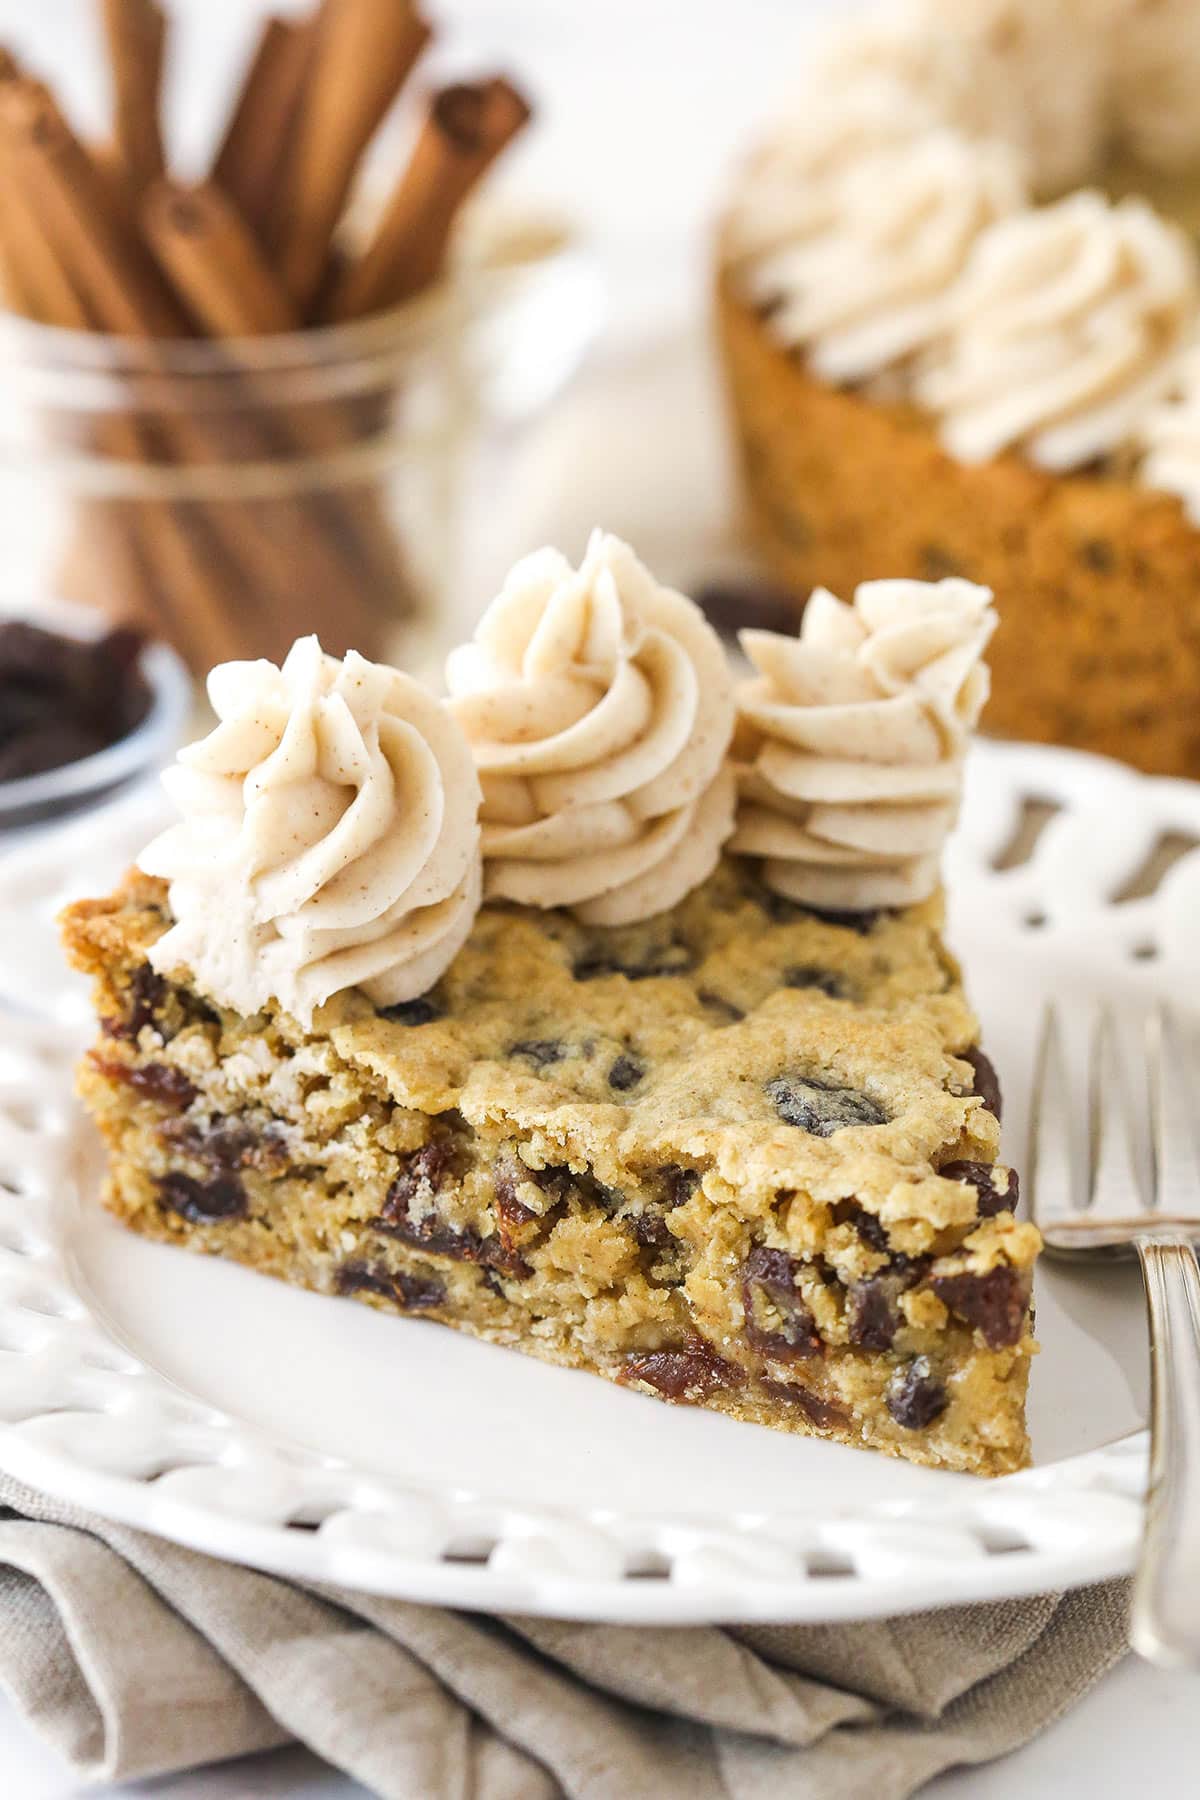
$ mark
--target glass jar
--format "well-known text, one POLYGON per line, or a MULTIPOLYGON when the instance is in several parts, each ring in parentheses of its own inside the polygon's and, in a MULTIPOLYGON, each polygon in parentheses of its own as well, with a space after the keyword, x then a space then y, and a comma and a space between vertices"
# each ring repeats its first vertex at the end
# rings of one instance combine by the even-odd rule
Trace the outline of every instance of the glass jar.
POLYGON ((348 326, 240 340, 145 341, 63 330, 0 316, 0 371, 6 402, 0 422, 0 520, 5 532, 5 586, 10 594, 53 594, 141 624, 173 644, 197 673, 228 657, 281 657, 296 636, 315 630, 327 651, 395 656, 405 623, 434 617, 453 575, 463 472, 488 404, 486 394, 529 354, 526 335, 553 291, 578 280, 574 254, 559 241, 497 266, 470 271, 401 309, 348 326))

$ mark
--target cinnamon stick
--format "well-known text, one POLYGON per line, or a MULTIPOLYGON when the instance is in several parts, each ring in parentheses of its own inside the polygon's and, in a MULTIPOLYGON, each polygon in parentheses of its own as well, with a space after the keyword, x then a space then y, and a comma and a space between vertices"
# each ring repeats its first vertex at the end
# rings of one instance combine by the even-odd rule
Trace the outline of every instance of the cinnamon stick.
MULTIPOLYGON (((73 136, 51 98, 38 84, 20 80, 0 86, 0 125, 40 215, 78 289, 92 328, 144 340, 185 335, 187 320, 142 243, 119 216, 105 214, 106 197, 85 150, 73 136)), ((262 501, 254 510, 217 499, 208 508, 184 501, 179 515, 201 523, 219 537, 232 579, 218 596, 205 591, 197 598, 210 642, 223 646, 244 640, 258 609, 262 639, 270 634, 271 621, 296 603, 299 570, 305 571, 310 612, 322 614, 329 637, 371 640, 374 631, 358 590, 303 508, 290 498, 262 501)), ((250 421, 235 412, 206 420, 181 407, 142 426, 138 447, 147 463, 221 464, 270 456, 250 421)), ((182 573, 189 573, 174 533, 164 547, 182 573)))
POLYGON ((153 185, 144 198, 140 216, 147 240, 191 314, 202 328, 216 336, 250 336, 298 330, 302 321, 242 215, 213 180, 190 188, 164 178, 153 185))
POLYGON ((327 302, 327 316, 336 322, 362 317, 398 304, 432 283, 442 270, 453 222, 464 199, 509 142, 529 120, 530 108, 522 95, 503 77, 479 83, 453 85, 434 95, 412 157, 382 215, 368 249, 345 269, 327 302))
POLYGON ((283 649, 305 614, 319 613, 330 649, 371 642, 380 627, 363 598, 387 599, 404 588, 398 545, 383 501, 376 454, 390 412, 391 394, 332 396, 298 363, 295 381, 273 375, 274 361, 233 340, 300 331, 316 317, 345 321, 398 304, 438 278, 459 204, 530 115, 526 101, 503 79, 451 87, 434 97, 414 157, 361 258, 333 240, 360 158, 430 35, 414 0, 320 0, 308 19, 266 19, 207 181, 190 191, 165 180, 160 108, 166 29, 161 0, 100 0, 112 71, 116 141, 111 151, 90 153, 74 136, 48 92, 0 54, 0 272, 13 305, 46 322, 150 342, 198 334, 213 340, 192 377, 177 373, 176 351, 140 353, 122 412, 79 411, 72 423, 99 455, 147 465, 146 490, 164 497, 84 503, 107 574, 164 611, 196 662, 229 653, 230 639, 252 651, 283 649))
POLYGON ((276 206, 273 246, 284 287, 303 316, 320 290, 334 232, 360 158, 429 38, 430 30, 411 0, 320 0, 313 62, 276 206))
MULTIPOLYGON (((164 180, 152 186, 142 208, 143 221, 162 268, 173 278, 184 305, 200 325, 221 335, 246 336, 294 328, 295 314, 241 218, 212 184, 191 191, 164 180)), ((377 632, 363 588, 362 571, 348 567, 336 537, 332 543, 325 528, 331 523, 288 494, 260 500, 253 512, 254 530, 243 528, 233 546, 259 593, 285 611, 304 593, 309 614, 322 619, 322 635, 327 641, 370 646, 377 632)), ((281 449, 278 435, 256 406, 252 382, 207 430, 203 422, 182 414, 175 425, 187 461, 275 461, 281 449)), ((237 522, 231 505, 226 522, 231 530, 237 522)), ((396 567, 393 548, 390 561, 393 582, 396 567)), ((231 375, 246 377, 231 364, 231 375)))
MULTIPOLYGON (((190 188, 164 180, 151 189, 143 202, 142 217, 147 238, 198 325, 220 336, 240 338, 295 330, 299 323, 294 307, 238 212, 213 181, 190 188)), ((386 595, 393 604, 402 581, 395 533, 372 493, 345 489, 338 493, 324 492, 314 498, 329 526, 359 564, 367 597, 386 595)), ((298 404, 285 413, 265 395, 263 423, 279 451, 319 457, 343 451, 362 437, 362 430, 345 410, 327 403, 298 404)), ((252 399, 256 384, 252 369, 245 374, 248 396, 252 399)))
POLYGON ((16 168, 9 144, 0 138, 0 241, 6 273, 23 297, 23 311, 34 320, 75 330, 86 330, 89 324, 84 305, 55 252, 47 231, 16 168))
POLYGON ((316 20, 267 16, 212 167, 212 177, 241 213, 246 223, 260 239, 265 236, 267 225, 279 197, 280 183, 313 56, 316 39, 316 20))
POLYGON ((166 19, 156 0, 102 0, 103 22, 112 74, 116 146, 126 181, 134 195, 163 173, 165 165, 161 125, 161 92, 166 40, 166 19))
MULTIPOLYGON (((84 330, 88 323, 83 305, 61 266, 39 220, 29 207, 23 184, 15 177, 0 141, 0 262, 3 266, 6 290, 27 317, 70 329, 84 330)), ((161 626, 152 595, 150 575, 129 534, 115 528, 104 506, 86 506, 82 514, 83 530, 76 532, 73 545, 56 576, 56 584, 65 596, 78 598, 157 629, 161 626), (111 589, 115 576, 120 598, 114 608, 111 589)), ((13 57, 0 49, 0 83, 15 79, 19 72, 13 57)))
MULTIPOLYGON (((0 155, 0 266, 4 303, 9 309, 35 319, 45 318, 39 292, 37 260, 43 247, 39 234, 30 246, 26 241, 25 221, 18 194, 14 194, 9 170, 0 155), (26 266, 27 260, 34 262, 32 268, 26 266)), ((16 79, 20 72, 17 62, 7 49, 0 47, 0 85, 16 79)), ((55 278, 53 268, 49 279, 55 278)))
MULTIPOLYGON (((196 650, 177 608, 167 607, 144 540, 148 522, 161 549, 180 526, 164 509, 153 508, 135 518, 118 520, 111 500, 83 502, 73 545, 58 573, 58 584, 65 597, 76 597, 116 617, 128 617, 155 631, 162 631, 165 611, 169 631, 184 648, 196 650)), ((85 331, 91 323, 83 302, 56 253, 50 238, 0 138, 0 254, 7 277, 19 292, 23 311, 31 318, 67 329, 85 331)), ((176 597, 187 596, 193 614, 214 616, 206 599, 211 572, 194 560, 186 545, 170 549, 176 597)), ((100 436, 105 453, 139 461, 144 451, 133 422, 114 414, 105 420, 100 436)), ((0 50, 0 82, 15 79, 19 72, 12 57, 0 50)))
MULTIPOLYGON (((36 219, 31 217, 20 188, 14 181, 8 161, 0 153, 0 261, 6 305, 32 319, 54 323, 60 310, 68 315, 77 298, 64 281, 36 219)), ((12 54, 0 47, 0 86, 19 77, 20 70, 12 54)))
POLYGON ((49 90, 41 83, 20 76, 0 85, 0 122, 18 173, 34 200, 47 235, 58 242, 85 306, 98 328, 133 337, 186 335, 186 321, 114 194, 68 126, 49 90))
POLYGON ((146 546, 145 518, 140 514, 123 517, 119 508, 137 505, 109 500, 82 502, 72 537, 54 572, 55 590, 64 598, 88 606, 113 620, 134 624, 151 636, 162 636, 168 625, 179 648, 188 656, 196 651, 163 603, 159 575, 151 565, 146 546))

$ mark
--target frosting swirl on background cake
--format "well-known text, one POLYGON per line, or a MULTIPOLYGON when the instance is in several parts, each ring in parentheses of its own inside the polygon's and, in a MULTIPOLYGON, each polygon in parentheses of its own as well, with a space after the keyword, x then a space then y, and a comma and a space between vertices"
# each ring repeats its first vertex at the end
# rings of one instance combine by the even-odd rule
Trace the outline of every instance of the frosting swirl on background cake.
POLYGON ((860 79, 848 90, 832 96, 813 95, 746 164, 739 202, 725 222, 724 251, 732 266, 747 264, 836 226, 843 215, 842 190, 848 175, 861 160, 909 143, 938 122, 935 113, 901 84, 885 75, 860 79))
POLYGON ((952 324, 939 361, 917 382, 917 399, 942 416, 942 440, 960 460, 975 463, 1019 443, 1034 463, 1058 471, 1080 466, 1130 441, 1146 408, 1166 392, 1181 345, 1191 328, 1197 297, 1196 258, 1184 236, 1137 199, 1112 205, 1099 194, 1084 191, 1057 204, 1015 217, 983 234, 951 303, 952 324))
MULTIPOLYGON (((933 109, 940 120, 976 137, 1002 139, 1020 155, 1035 191, 1050 195, 1085 178, 1105 151, 1109 122, 1109 63, 1104 18, 1097 18, 1097 0, 900 0, 894 5, 837 33, 819 73, 823 86, 830 79, 852 80, 856 70, 889 68, 933 109)), ((1099 0, 1102 11, 1114 0, 1099 0)))
POLYGON ((163 781, 184 817, 146 848, 138 866, 168 881, 174 924, 149 952, 152 965, 164 972, 186 966, 200 991, 246 1015, 274 1000, 307 1025, 314 1008, 338 990, 357 985, 379 1006, 414 998, 432 985, 467 939, 480 902, 479 788, 468 746, 443 705, 408 676, 349 652, 343 663, 323 654, 314 636, 296 642, 281 669, 266 661, 228 663, 212 670, 207 689, 219 723, 205 739, 182 750, 163 781))
POLYGON ((718 637, 691 601, 656 582, 625 543, 596 531, 578 572, 554 550, 539 551, 517 564, 469 643, 453 652, 447 664, 450 709, 471 743, 483 788, 483 845, 486 895, 544 907, 565 906, 588 924, 623 924, 652 916, 672 906, 711 873, 733 825, 734 777, 725 759, 734 724, 733 678, 718 637))
POLYGON ((731 850, 763 859, 763 878, 776 892, 803 904, 846 911, 906 905, 928 898, 938 884, 941 847, 958 814, 965 748, 988 695, 988 673, 981 659, 996 622, 989 590, 956 578, 933 584, 898 579, 860 584, 851 605, 818 588, 807 603, 798 637, 745 630, 740 641, 757 674, 737 691, 745 754, 739 773, 740 805, 731 850))
POLYGON ((906 140, 858 152, 833 171, 824 206, 814 206, 814 189, 807 187, 806 204, 814 216, 810 226, 797 225, 786 244, 756 260, 744 283, 749 297, 769 305, 772 334, 784 344, 806 345, 810 364, 818 374, 832 381, 853 381, 877 373, 925 346, 944 326, 948 297, 982 229, 1021 206, 1026 198, 1017 157, 1003 144, 974 142, 946 129, 930 129, 906 140))

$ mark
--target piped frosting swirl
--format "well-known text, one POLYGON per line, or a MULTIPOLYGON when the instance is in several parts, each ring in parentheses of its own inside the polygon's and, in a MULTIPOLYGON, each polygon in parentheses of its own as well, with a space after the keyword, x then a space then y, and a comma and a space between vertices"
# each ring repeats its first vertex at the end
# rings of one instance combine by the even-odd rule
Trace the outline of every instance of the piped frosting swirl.
POLYGON ((219 723, 205 739, 184 749, 163 780, 184 817, 151 844, 138 861, 143 871, 167 879, 174 925, 151 949, 152 964, 164 973, 185 966, 201 991, 247 1015, 274 1001, 307 1024, 314 1008, 340 989, 359 986, 381 1006, 413 998, 432 986, 466 939, 481 900, 479 788, 469 748, 443 704, 406 675, 350 652, 342 663, 326 655, 312 636, 296 642, 281 668, 265 661, 228 663, 212 670, 207 689, 219 723))
POLYGON ((554 550, 539 551, 517 564, 469 643, 453 652, 446 667, 451 711, 471 744, 483 786, 483 845, 486 895, 545 907, 568 906, 587 924, 614 925, 644 919, 672 906, 710 874, 733 824, 734 778, 725 758, 734 725, 733 678, 718 638, 691 600, 658 584, 624 542, 596 531, 578 571, 554 550))
POLYGON ((1018 153, 1034 190, 1053 195, 1083 180, 1104 152, 1109 124, 1109 64, 1104 20, 1095 19, 1097 0, 894 0, 894 4, 856 20, 835 35, 817 70, 818 87, 844 90, 860 77, 889 73, 928 106, 938 120, 976 138, 1001 140, 1018 153))
POLYGON ((842 217, 842 187, 859 161, 907 144, 938 123, 930 108, 887 74, 858 80, 845 91, 824 99, 816 96, 753 154, 745 165, 738 201, 725 223, 723 249, 729 265, 753 270, 755 261, 834 228, 842 217))
POLYGON ((941 416, 943 442, 963 462, 980 461, 1018 444, 1036 464, 1057 471, 1082 465, 1133 440, 1139 420, 1168 387, 1178 353, 1192 326, 1198 291, 1195 255, 1183 235, 1138 200, 1112 204, 1095 192, 1081 192, 1053 206, 1024 214, 996 226, 981 239, 952 301, 952 324, 939 358, 916 384, 917 399, 941 416))
POLYGON ((798 638, 754 630, 741 633, 742 647, 757 672, 737 692, 746 752, 739 771, 740 805, 731 850, 763 859, 763 877, 778 893, 807 905, 850 910, 912 904, 930 895, 938 884, 941 847, 957 816, 966 743, 988 695, 988 675, 981 658, 996 622, 989 591, 957 578, 932 584, 900 580, 863 583, 849 605, 821 588, 808 600, 798 638))
MULTIPOLYGON (((798 176, 797 187, 807 219, 794 218, 786 243, 756 260, 744 280, 747 295, 770 308, 771 333, 784 344, 805 346, 812 368, 831 381, 856 381, 890 367, 928 345, 945 326, 949 296, 982 230, 1022 205, 1026 196, 1017 157, 1004 144, 971 142, 953 131, 931 128, 917 136, 864 149, 834 163, 821 186, 798 176)), ((780 217, 783 206, 767 197, 780 217)))

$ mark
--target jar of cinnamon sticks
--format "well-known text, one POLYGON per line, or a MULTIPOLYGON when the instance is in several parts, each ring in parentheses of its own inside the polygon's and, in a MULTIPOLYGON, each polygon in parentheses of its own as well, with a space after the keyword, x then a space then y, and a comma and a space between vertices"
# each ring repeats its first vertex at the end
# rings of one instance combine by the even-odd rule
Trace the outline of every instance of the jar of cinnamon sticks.
POLYGON ((525 101, 503 77, 441 89, 422 104, 413 148, 372 233, 350 236, 342 225, 361 157, 430 34, 410 0, 321 0, 311 16, 267 20, 207 176, 185 185, 167 175, 159 110, 168 21, 155 0, 100 0, 112 71, 114 139, 100 148, 82 142, 45 86, 0 52, 0 266, 8 310, 0 319, 0 513, 6 533, 7 585, 84 601, 169 638, 198 672, 228 657, 281 656, 296 635, 315 630, 329 652, 385 653, 395 626, 435 589, 452 529, 457 463, 469 439, 475 400, 467 343, 478 287, 444 277, 457 207, 529 115, 525 101))

